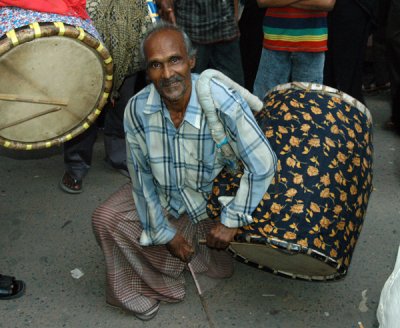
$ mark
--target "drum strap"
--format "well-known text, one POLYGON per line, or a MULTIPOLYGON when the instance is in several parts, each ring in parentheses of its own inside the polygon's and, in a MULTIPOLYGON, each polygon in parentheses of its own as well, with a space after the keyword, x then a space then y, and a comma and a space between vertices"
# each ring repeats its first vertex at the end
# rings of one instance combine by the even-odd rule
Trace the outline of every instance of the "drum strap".
POLYGON ((263 108, 263 104, 259 98, 253 95, 247 90, 220 72, 212 69, 209 69, 202 72, 196 84, 196 89, 200 105, 205 114, 210 130, 213 139, 216 143, 218 150, 221 151, 227 162, 227 170, 234 174, 238 172, 239 167, 238 160, 233 150, 228 141, 223 124, 219 119, 216 112, 217 107, 212 96, 210 84, 212 79, 214 78, 224 83, 228 87, 233 89, 241 95, 249 105, 252 110, 258 112, 263 108))

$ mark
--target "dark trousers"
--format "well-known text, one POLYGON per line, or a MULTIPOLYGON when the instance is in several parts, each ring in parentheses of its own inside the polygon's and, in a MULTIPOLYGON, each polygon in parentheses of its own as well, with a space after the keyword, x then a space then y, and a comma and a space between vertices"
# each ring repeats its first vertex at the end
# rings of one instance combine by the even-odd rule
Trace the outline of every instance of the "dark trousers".
POLYGON ((341 90, 364 103, 362 91, 363 71, 363 66, 368 38, 371 32, 372 26, 372 20, 370 15, 360 6, 353 0, 336 0, 335 8, 328 14, 328 51, 326 52, 324 72, 324 84, 335 88, 341 90))
POLYGON ((392 120, 398 132, 400 132, 400 64, 399 66, 400 58, 400 0, 391 0, 391 6, 389 12, 387 26, 387 46, 389 61, 391 83, 392 105, 392 120))
MULTIPOLYGON (((137 75, 136 74, 126 78, 119 90, 119 97, 115 102, 113 107, 110 102, 105 106, 104 136, 104 140, 106 156, 106 160, 116 168, 126 167, 126 150, 123 123, 123 118, 125 107, 128 101, 134 94, 137 75)), ((97 137, 98 127, 95 123, 84 132, 75 138, 69 141, 64 144, 64 160, 65 170, 74 178, 80 180, 84 178, 91 166, 93 149, 97 137)))
POLYGON ((372 52, 373 58, 373 71, 375 78, 375 84, 379 86, 383 85, 389 81, 389 70, 388 63, 387 46, 386 33, 387 19, 391 0, 379 0, 378 6, 377 23, 377 27, 373 34, 373 39, 372 52))
POLYGON ((263 46, 263 40, 264 36, 263 29, 263 21, 266 9, 258 7, 256 0, 246 0, 244 7, 243 12, 239 21, 240 37, 240 46, 243 70, 244 72, 244 87, 253 93, 253 87, 257 72, 263 46))
POLYGON ((244 81, 242 64, 239 44, 239 40, 236 39, 231 41, 227 41, 209 44, 201 44, 193 42, 193 46, 197 49, 196 64, 193 70, 194 73, 200 73, 209 68, 215 69, 223 73, 237 83, 242 86, 244 85, 244 81))

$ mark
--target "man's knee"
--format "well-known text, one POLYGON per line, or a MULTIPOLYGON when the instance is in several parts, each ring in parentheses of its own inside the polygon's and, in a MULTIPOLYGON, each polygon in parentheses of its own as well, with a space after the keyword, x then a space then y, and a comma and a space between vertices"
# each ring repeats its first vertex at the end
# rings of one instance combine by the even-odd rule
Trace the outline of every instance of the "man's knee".
POLYGON ((105 204, 102 204, 96 208, 92 215, 92 224, 93 230, 96 236, 98 236, 107 232, 111 230, 109 229, 116 223, 112 224, 115 220, 116 216, 117 213, 112 209, 105 204))

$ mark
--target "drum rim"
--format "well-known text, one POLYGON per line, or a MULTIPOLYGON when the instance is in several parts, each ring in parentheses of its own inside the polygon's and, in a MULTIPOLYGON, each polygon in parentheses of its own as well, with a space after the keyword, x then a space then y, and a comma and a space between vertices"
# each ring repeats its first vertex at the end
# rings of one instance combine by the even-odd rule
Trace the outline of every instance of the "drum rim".
POLYGON ((281 91, 289 89, 293 87, 298 90, 311 91, 320 92, 324 94, 328 94, 329 93, 337 95, 342 100, 358 109, 361 113, 365 114, 370 122, 372 123, 372 116, 368 108, 361 102, 350 95, 338 89, 328 86, 322 84, 307 82, 290 82, 288 83, 280 84, 267 91, 265 98, 271 94, 276 91, 281 91))
POLYGON ((107 101, 112 88, 113 72, 113 63, 111 55, 103 43, 82 28, 73 26, 62 22, 44 22, 38 23, 37 22, 26 26, 8 31, 0 41, 0 57, 18 46, 36 39, 59 36, 67 37, 76 40, 93 49, 103 67, 103 77, 102 86, 97 101, 93 104, 93 108, 87 116, 73 128, 56 137, 41 141, 33 142, 28 142, 12 140, 5 138, 0 135, 0 146, 7 148, 19 150, 30 150, 47 148, 58 146, 84 132, 96 121, 107 101))
POLYGON ((228 247, 228 251, 237 259, 241 262, 252 266, 267 272, 287 278, 309 281, 327 281, 338 280, 344 277, 347 273, 347 269, 332 258, 314 249, 297 244, 285 241, 275 237, 271 238, 262 236, 256 236, 246 235, 245 240, 246 241, 238 240, 234 243, 241 244, 247 244, 264 245, 273 248, 275 248, 290 252, 293 254, 303 254, 323 262, 335 269, 337 273, 327 276, 316 276, 318 275, 310 276, 297 274, 281 271, 265 265, 261 265, 246 258, 232 248, 232 245, 228 247))

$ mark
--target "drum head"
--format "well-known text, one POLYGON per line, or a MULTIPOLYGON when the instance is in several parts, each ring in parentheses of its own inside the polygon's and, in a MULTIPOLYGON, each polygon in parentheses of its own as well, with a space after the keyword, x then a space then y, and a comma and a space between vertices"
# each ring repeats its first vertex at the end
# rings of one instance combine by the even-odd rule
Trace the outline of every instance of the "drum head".
POLYGON ((293 253, 282 249, 277 248, 267 244, 263 245, 233 242, 230 246, 230 251, 242 262, 248 264, 252 264, 258 268, 277 274, 289 277, 307 280, 330 280, 335 279, 338 275, 336 268, 321 260, 307 254, 297 252, 293 253))
MULTIPOLYGON (((105 74, 102 60, 96 50, 75 39, 61 36, 54 36, 35 39, 16 46, 0 57, 0 91, 1 95, 0 99, 0 137, 9 141, 10 147, 19 148, 21 143, 39 144, 43 146, 31 148, 43 148, 46 141, 58 139, 58 143, 65 141, 77 134, 74 130, 78 125, 83 130, 81 126, 90 113, 95 109, 103 95, 105 74), (12 98, 6 101, 7 97, 12 98)), ((86 129, 89 124, 85 124, 86 129)))

